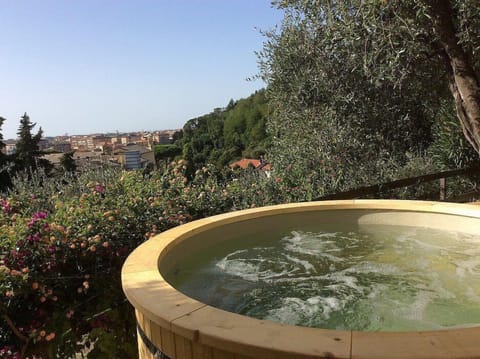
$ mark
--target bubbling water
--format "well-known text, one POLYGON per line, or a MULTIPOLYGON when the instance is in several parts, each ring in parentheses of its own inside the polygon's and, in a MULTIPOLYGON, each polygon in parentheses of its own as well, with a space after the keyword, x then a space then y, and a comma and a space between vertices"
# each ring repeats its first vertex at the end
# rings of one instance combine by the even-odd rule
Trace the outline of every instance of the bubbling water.
POLYGON ((174 287, 190 296, 215 307, 260 319, 264 319, 297 325, 332 329, 397 331, 418 330, 431 330, 480 324, 480 252, 479 239, 471 235, 414 227, 382 225, 363 225, 355 231, 322 231, 310 232, 295 230, 279 238, 236 241, 236 249, 228 241, 209 250, 212 255, 196 255, 182 262, 182 266, 167 273, 166 278, 174 287))

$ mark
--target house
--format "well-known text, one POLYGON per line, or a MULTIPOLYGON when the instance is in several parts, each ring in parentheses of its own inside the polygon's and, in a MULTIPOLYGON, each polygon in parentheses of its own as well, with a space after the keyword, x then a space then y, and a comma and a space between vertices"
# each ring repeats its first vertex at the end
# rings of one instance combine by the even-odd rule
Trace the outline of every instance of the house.
POLYGON ((50 145, 50 143, 49 139, 43 138, 39 140, 38 145, 38 149, 42 151, 47 149, 50 145))
POLYGON ((93 147, 93 149, 100 149, 103 151, 105 146, 111 144, 111 137, 102 135, 97 135, 92 137, 93 147))
MULTIPOLYGON (((89 149, 89 145, 88 136, 80 135, 76 135, 71 137, 70 144, 71 142, 71 148, 80 151, 88 151, 89 149)), ((93 146, 93 141, 92 143, 92 148, 93 146)))
POLYGON ((57 142, 53 144, 53 149, 56 151, 64 153, 69 152, 72 150, 72 146, 71 145, 69 142, 57 142))
POLYGON ((4 141, 5 145, 5 146, 2 150, 3 153, 7 155, 11 155, 15 153, 16 151, 16 142, 18 141, 11 139, 4 141))
POLYGON ((114 155, 119 163, 126 169, 133 169, 144 168, 148 166, 152 166, 156 169, 156 163, 154 153, 155 152, 142 145, 134 144, 129 144, 119 147, 114 151, 114 155))
POLYGON ((270 177, 271 169, 271 165, 263 160, 261 160, 244 158, 244 159, 239 160, 230 164, 229 167, 232 169, 240 168, 246 170, 244 169, 252 168, 256 170, 263 171, 264 174, 268 177, 270 177))

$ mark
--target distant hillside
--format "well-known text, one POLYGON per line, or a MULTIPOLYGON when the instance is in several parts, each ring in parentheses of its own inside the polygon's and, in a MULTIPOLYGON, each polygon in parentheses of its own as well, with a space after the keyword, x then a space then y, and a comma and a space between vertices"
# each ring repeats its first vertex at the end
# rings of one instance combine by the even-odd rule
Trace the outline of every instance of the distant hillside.
POLYGON ((231 100, 225 108, 218 108, 208 114, 189 120, 183 127, 181 138, 174 143, 182 149, 183 158, 189 162, 194 168, 199 168, 208 163, 214 164, 220 167, 242 157, 258 158, 264 154, 269 143, 269 139, 266 133, 266 123, 268 108, 264 90, 259 90, 247 98, 236 101, 231 100))

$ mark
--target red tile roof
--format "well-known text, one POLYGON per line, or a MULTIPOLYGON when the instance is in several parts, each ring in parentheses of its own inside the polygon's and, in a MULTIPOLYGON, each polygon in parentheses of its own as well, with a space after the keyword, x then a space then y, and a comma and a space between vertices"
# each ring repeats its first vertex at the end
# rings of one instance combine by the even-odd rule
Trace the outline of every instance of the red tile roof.
POLYGON ((251 165, 255 168, 258 168, 267 171, 271 170, 270 169, 270 164, 265 164, 260 161, 261 160, 253 159, 242 159, 237 161, 230 164, 229 167, 233 169, 234 168, 239 167, 243 169, 247 169, 249 165, 251 165))

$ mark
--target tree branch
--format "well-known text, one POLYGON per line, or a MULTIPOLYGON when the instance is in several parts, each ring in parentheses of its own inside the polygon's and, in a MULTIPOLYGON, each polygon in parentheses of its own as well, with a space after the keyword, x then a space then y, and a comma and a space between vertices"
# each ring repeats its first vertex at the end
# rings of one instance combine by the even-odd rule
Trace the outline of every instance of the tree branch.
POLYGON ((29 338, 23 335, 16 327, 13 322, 9 317, 7 314, 2 314, 2 318, 6 321, 7 324, 15 335, 21 340, 25 342, 29 342, 29 338))

